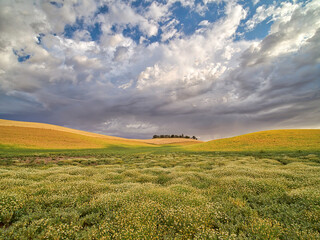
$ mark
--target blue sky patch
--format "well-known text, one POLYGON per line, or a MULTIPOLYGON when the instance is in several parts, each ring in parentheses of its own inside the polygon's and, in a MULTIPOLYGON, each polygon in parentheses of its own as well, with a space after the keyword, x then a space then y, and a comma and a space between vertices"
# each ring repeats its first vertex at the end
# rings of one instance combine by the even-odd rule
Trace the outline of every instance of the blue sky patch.
MULTIPOLYGON (((225 3, 215 4, 217 3, 211 3, 207 4, 208 9, 202 14, 199 13, 195 11, 189 7, 183 7, 180 2, 176 2, 171 8, 172 14, 173 12, 174 19, 178 19, 179 23, 176 27, 177 30, 182 32, 186 35, 190 35, 194 34, 197 29, 199 29, 199 23, 205 20, 209 22, 214 22, 221 18, 221 17, 225 16, 223 12, 224 11, 220 11, 225 8, 225 3)), ((198 1, 201 4, 198 0, 194 3, 197 4, 198 1)))
POLYGON ((140 38, 140 37, 144 35, 140 30, 138 26, 133 26, 133 27, 129 25, 127 25, 127 27, 123 30, 122 35, 123 33, 123 36, 130 38, 136 42, 137 43, 139 42, 140 38))
POLYGON ((76 32, 78 30, 83 30, 84 28, 84 19, 76 19, 76 21, 73 25, 67 24, 64 29, 64 36, 67 38, 72 38, 75 31, 76 32))
POLYGON ((150 1, 151 2, 138 0, 137 1, 133 1, 131 4, 132 7, 135 8, 142 8, 140 9, 144 8, 144 9, 150 6, 152 2, 150 1))
MULTIPOLYGON (((187 36, 194 34, 200 27, 199 23, 205 20, 211 23, 213 23, 225 16, 225 8, 227 3, 223 1, 218 3, 214 2, 208 3, 205 6, 202 0, 196 0, 193 7, 187 6, 183 6, 180 2, 176 2, 169 7, 170 15, 169 13, 170 18, 163 21, 158 22, 158 32, 156 36, 147 37, 138 25, 133 25, 129 24, 125 25, 120 25, 114 24, 111 29, 115 33, 121 32, 124 36, 130 38, 138 44, 139 44, 141 37, 145 37, 147 43, 160 42, 162 33, 161 28, 166 26, 171 20, 176 19, 177 21, 173 27, 179 32, 187 36), (203 12, 197 12, 197 6, 203 6, 203 12)), ((245 1, 241 0, 239 1, 248 11, 247 18, 241 22, 236 35, 235 40, 245 39, 249 40, 256 39, 262 39, 268 34, 271 24, 268 19, 259 24, 252 31, 248 31, 245 27, 245 22, 252 18, 256 12, 257 6, 275 4, 269 0, 261 0, 255 6, 252 1, 245 1)), ((64 31, 64 36, 71 39, 74 37, 74 33, 77 31, 85 30, 89 32, 92 41, 99 41, 102 34, 101 23, 94 23, 93 25, 87 26, 83 18, 78 18, 75 23, 66 25, 64 31)), ((152 1, 139 1, 131 2, 131 7, 138 13, 142 14, 152 3, 152 1)), ((110 9, 107 5, 102 5, 97 8, 92 20, 94 21, 98 14, 108 14, 110 9)), ((54 1, 50 2, 57 7, 62 7, 59 3, 54 1)), ((39 35, 38 40, 39 44, 41 41, 41 35, 39 35)), ((165 4, 165 1, 157 1, 158 3, 165 4)), ((276 3, 278 5, 283 1, 280 1, 276 3)))
POLYGON ((46 34, 40 33, 37 37, 37 41, 38 39, 37 43, 39 46, 42 42, 42 39, 45 35, 46 34))
POLYGON ((102 5, 104 6, 99 7, 94 16, 96 17, 96 16, 100 14, 104 14, 108 13, 109 9, 107 5, 102 5))
POLYGON ((84 21, 84 19, 77 19, 74 25, 66 25, 64 31, 64 37, 72 39, 74 35, 74 34, 76 31, 87 30, 89 33, 92 41, 99 41, 102 34, 101 25, 101 23, 96 23, 92 25, 88 26, 85 26, 84 21))
MULTIPOLYGON (((244 26, 239 27, 237 32, 242 32, 243 34, 243 36, 242 37, 247 40, 261 39, 265 38, 268 34, 271 26, 272 25, 272 21, 268 21, 271 19, 269 18, 264 21, 256 26, 252 31, 246 31, 244 26)), ((236 40, 239 40, 239 38, 236 38, 236 40)))
POLYGON ((59 3, 55 1, 52 1, 49 3, 58 8, 62 8, 63 7, 63 3, 61 2, 59 3))
POLYGON ((13 49, 13 52, 17 57, 18 62, 24 62, 28 60, 31 56, 30 54, 26 54, 24 51, 24 49, 21 49, 20 51, 13 49))
POLYGON ((99 41, 101 34, 102 36, 101 24, 99 23, 95 23, 95 24, 88 27, 87 29, 90 34, 92 40, 95 41, 99 41))

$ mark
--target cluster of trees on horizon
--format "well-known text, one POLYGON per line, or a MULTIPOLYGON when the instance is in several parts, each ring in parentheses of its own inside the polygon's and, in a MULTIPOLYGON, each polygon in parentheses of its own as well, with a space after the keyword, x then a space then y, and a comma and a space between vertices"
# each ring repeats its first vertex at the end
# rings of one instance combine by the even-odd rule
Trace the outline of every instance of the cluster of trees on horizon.
POLYGON ((170 135, 153 135, 153 139, 158 138, 184 138, 197 140, 198 138, 194 136, 191 137, 183 134, 179 135, 175 135, 174 134, 170 135))

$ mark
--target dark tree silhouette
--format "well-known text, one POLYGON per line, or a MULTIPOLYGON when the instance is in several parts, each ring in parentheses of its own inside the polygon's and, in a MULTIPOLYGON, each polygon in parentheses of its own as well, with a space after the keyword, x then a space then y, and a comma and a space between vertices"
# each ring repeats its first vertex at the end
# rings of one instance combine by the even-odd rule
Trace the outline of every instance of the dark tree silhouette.
POLYGON ((182 134, 180 135, 170 134, 172 135, 167 134, 163 134, 161 135, 153 135, 153 138, 181 138, 192 139, 196 140, 198 139, 194 136, 191 137, 187 135, 182 134))

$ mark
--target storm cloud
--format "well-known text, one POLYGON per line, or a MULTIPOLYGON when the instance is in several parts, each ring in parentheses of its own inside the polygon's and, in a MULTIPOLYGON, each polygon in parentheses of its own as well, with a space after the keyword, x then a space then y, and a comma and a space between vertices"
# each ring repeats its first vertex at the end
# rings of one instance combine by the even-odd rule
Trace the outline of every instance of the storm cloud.
POLYGON ((291 128, 319 128, 320 110, 320 1, 299 2, 283 1, 266 5, 262 0, 248 5, 235 1, 205 1, 196 4, 192 1, 176 1, 146 2, 140 5, 130 1, 111 1, 91 1, 0 1, 0 118, 16 120, 44 122, 111 135, 133 138, 150 138, 153 134, 180 133, 197 136, 204 140, 231 136, 261 130, 291 128), (177 14, 179 8, 195 18, 183 21, 177 14), (254 31, 263 25, 265 33, 262 37, 254 31), (214 11, 212 19, 207 16, 214 11))

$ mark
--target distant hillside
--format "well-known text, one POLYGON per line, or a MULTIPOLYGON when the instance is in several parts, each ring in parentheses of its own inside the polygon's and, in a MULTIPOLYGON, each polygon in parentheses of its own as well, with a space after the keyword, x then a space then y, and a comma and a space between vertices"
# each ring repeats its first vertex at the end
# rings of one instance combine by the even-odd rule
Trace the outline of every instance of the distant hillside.
POLYGON ((37 149, 37 148, 46 149, 73 149, 96 148, 102 148, 110 146, 116 146, 145 147, 159 145, 165 145, 169 144, 176 145, 185 145, 201 143, 201 141, 190 139, 177 139, 173 138, 169 139, 147 139, 143 140, 137 139, 128 139, 110 136, 88 132, 59 126, 50 124, 16 121, 6 120, 0 119, 0 146, 5 147, 32 148, 37 149))
POLYGON ((160 138, 140 140, 141 139, 128 139, 87 132, 63 127, 49 124, 16 121, 4 120, 0 119, 0 147, 11 147, 40 149, 74 149, 97 148, 103 148, 111 146, 136 147, 148 147, 166 145, 171 145, 182 146, 183 149, 189 151, 270 151, 311 150, 320 150, 320 129, 281 130, 274 130, 252 133, 230 138, 215 140, 204 142, 197 140, 181 138, 160 138))
POLYGON ((78 134, 93 137, 100 137, 102 138, 126 140, 125 138, 116 137, 99 134, 95 133, 78 130, 60 126, 51 124, 40 123, 32 122, 17 121, 0 119, 0 126, 9 126, 22 127, 39 128, 44 129, 48 129, 78 134))
POLYGON ((196 151, 268 151, 311 150, 320 150, 320 129, 299 129, 297 130, 293 129, 291 130, 274 130, 257 132, 238 136, 229 138, 214 140, 207 142, 191 146, 186 146, 185 149, 196 151))
POLYGON ((109 136, 88 132, 58 126, 49 124, 26 122, 3 120, 0 119, 0 144, 6 146, 12 146, 26 148, 60 149, 71 149, 94 148, 102 148, 112 145, 123 146, 121 145, 130 146, 151 146, 150 144, 139 141, 109 136))

